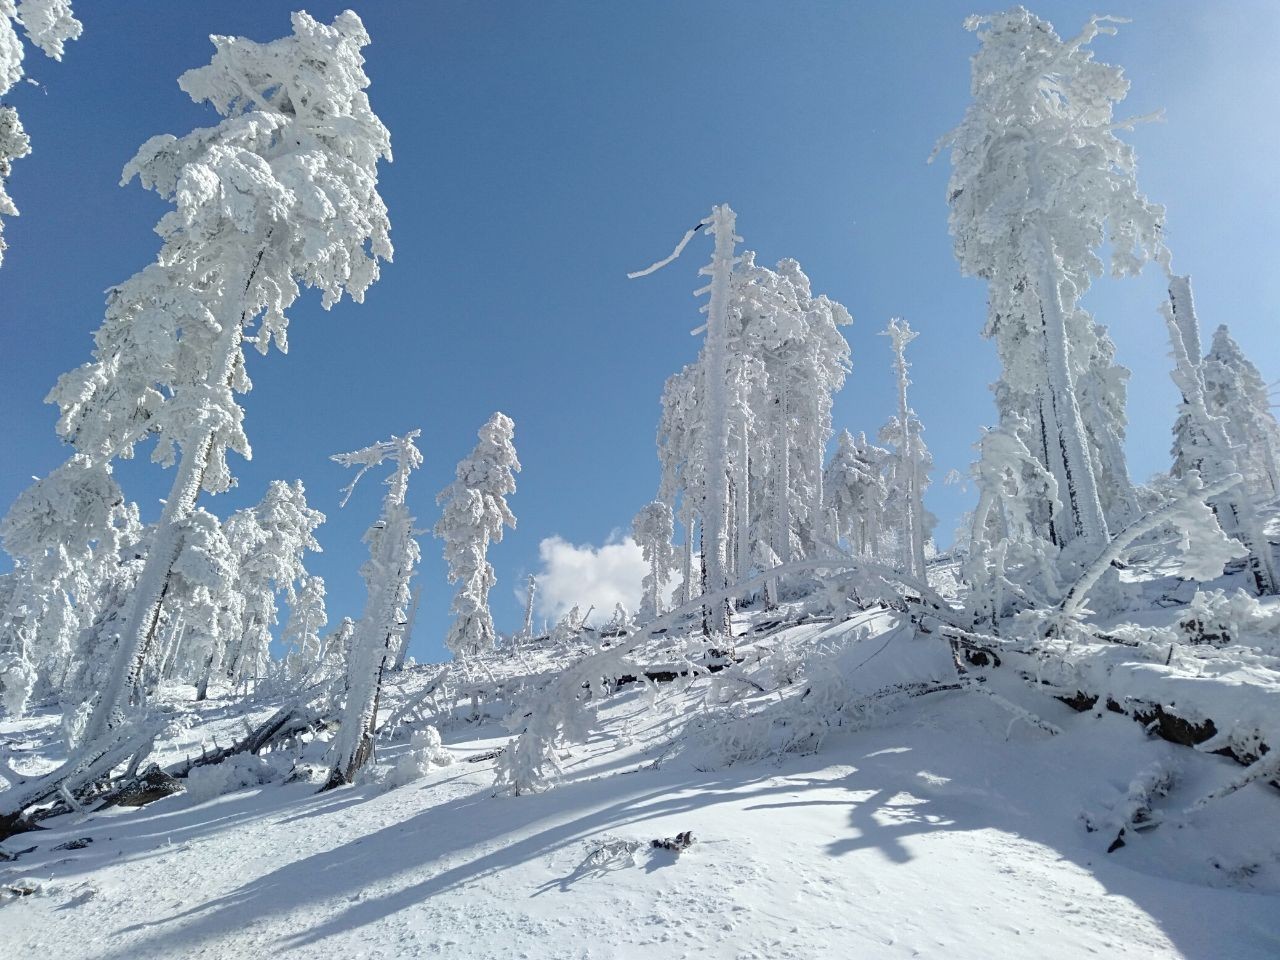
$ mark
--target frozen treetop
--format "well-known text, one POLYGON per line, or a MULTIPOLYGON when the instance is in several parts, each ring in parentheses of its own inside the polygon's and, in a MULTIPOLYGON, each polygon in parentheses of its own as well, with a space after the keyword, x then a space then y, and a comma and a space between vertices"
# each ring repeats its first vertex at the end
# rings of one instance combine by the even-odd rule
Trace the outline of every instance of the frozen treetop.
POLYGON ((134 445, 150 433, 161 437, 153 459, 166 465, 174 461, 174 444, 203 447, 212 434, 202 488, 217 493, 234 484, 224 450, 251 455, 235 395, 250 389, 241 345, 247 341, 265 353, 273 341, 281 351, 288 349, 286 309, 298 298, 301 284, 320 288, 326 308, 348 293, 358 301, 379 274, 379 261, 392 256, 386 207, 377 191, 377 161, 390 155, 389 134, 369 106, 361 49, 369 40, 357 16, 346 12, 327 25, 298 12, 291 36, 265 44, 217 36, 212 63, 184 75, 180 84, 197 101, 208 101, 224 118, 217 126, 150 138, 124 170, 124 181, 135 177, 175 205, 155 228, 165 242, 155 262, 109 292, 105 322, 95 335, 94 361, 64 375, 47 398, 62 409, 57 431, 84 453, 101 459, 132 455, 134 445))
POLYGON ((1097 36, 1115 34, 1114 19, 1094 16, 1075 39, 1061 40, 1050 25, 1019 6, 1003 13, 969 18, 965 27, 977 32, 982 46, 972 59, 972 101, 962 122, 939 143, 939 149, 950 146, 953 171, 949 191, 951 229, 962 268, 978 277, 989 278, 1020 257, 1011 223, 1036 212, 1050 215, 1053 239, 1065 272, 1081 293, 1104 266, 1093 251, 1109 239, 1114 274, 1135 274, 1148 259, 1167 260, 1161 237, 1164 208, 1147 200, 1136 188, 1134 150, 1114 134, 1148 117, 1115 121, 1112 109, 1129 91, 1121 68, 1095 61, 1089 45, 1097 36))
POLYGON ((9 19, 21 23, 30 41, 48 56, 61 61, 66 41, 78 39, 82 32, 82 24, 74 17, 70 0, 20 0, 16 5, 9 0, 0 0, 0 13, 9 19))
POLYGON ((483 516, 482 525, 491 539, 501 542, 504 525, 515 528, 516 520, 504 497, 516 491, 514 473, 522 469, 513 444, 514 421, 501 412, 495 412, 478 432, 478 443, 471 453, 459 461, 456 468, 456 482, 439 494, 437 501, 442 504, 455 496, 466 497, 465 491, 473 491, 478 495, 477 508, 483 516))
POLYGON ((178 206, 156 227, 172 257, 181 256, 187 247, 224 236, 243 246, 245 235, 264 246, 264 270, 250 297, 267 310, 256 344, 264 353, 272 340, 287 350, 283 312, 297 295, 296 281, 321 288, 326 309, 348 292, 358 302, 379 273, 378 259, 392 259, 387 211, 377 191, 377 162, 391 157, 389 132, 370 107, 361 49, 371 41, 359 18, 348 10, 326 26, 302 11, 292 15, 293 35, 263 44, 236 37, 212 36, 216 52, 209 65, 186 72, 178 83, 194 100, 212 105, 225 119, 215 127, 196 130, 182 138, 162 134, 147 141, 124 170, 123 182, 136 178, 178 206))
MULTIPOLYGON (((31 43, 55 60, 61 59, 66 41, 76 39, 81 35, 82 25, 72 14, 70 0, 0 0, 0 97, 4 97, 24 76, 23 62, 24 49, 15 27, 20 25, 31 43)), ((18 214, 17 207, 4 189, 4 181, 10 173, 12 160, 27 156, 31 152, 30 141, 14 107, 0 104, 0 215, 12 216, 18 214)), ((0 236, 0 263, 6 245, 0 236)))
POLYGON ((409 432, 402 436, 393 436, 389 439, 349 453, 333 455, 331 459, 344 466, 360 468, 351 483, 343 489, 343 498, 341 503, 344 507, 359 481, 368 470, 390 459, 396 466, 395 472, 385 481, 402 500, 409 473, 423 464, 423 457, 414 442, 422 432, 418 429, 409 432))

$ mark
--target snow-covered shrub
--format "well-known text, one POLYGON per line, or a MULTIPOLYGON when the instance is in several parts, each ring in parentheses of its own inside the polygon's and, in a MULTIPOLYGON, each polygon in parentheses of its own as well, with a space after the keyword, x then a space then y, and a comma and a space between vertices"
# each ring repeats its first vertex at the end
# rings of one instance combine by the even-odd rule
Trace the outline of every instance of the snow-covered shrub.
POLYGON ((1206 591, 1197 591, 1184 614, 1179 618, 1178 628, 1186 637, 1186 641, 1193 644, 1209 644, 1216 647, 1242 644, 1263 647, 1272 652, 1280 653, 1280 604, 1261 604, 1257 599, 1240 589, 1230 593, 1220 589, 1206 591))
POLYGON ((24 711, 33 691, 36 679, 36 671, 24 658, 15 657, 0 665, 0 704, 10 716, 20 716, 24 711))
POLYGON ((93 702, 91 698, 78 704, 68 705, 61 718, 61 733, 68 748, 73 749, 80 745, 83 735, 93 708, 93 702))
POLYGON ((380 779, 381 784, 387 788, 392 789, 405 785, 422 777, 434 766, 447 766, 453 762, 453 757, 444 747, 440 734, 435 726, 429 726, 413 732, 409 750, 401 756, 395 764, 387 769, 380 779))
POLYGON ((526 699, 517 700, 507 722, 510 730, 520 732, 503 750, 495 766, 495 789, 515 796, 548 790, 562 770, 557 747, 564 742, 582 742, 591 732, 594 708, 610 690, 615 678, 636 668, 624 666, 625 651, 618 645, 599 649, 562 670, 547 684, 526 699))
MULTIPOLYGON (((806 636, 778 644, 743 680, 764 692, 734 696, 729 704, 709 708, 702 735, 691 741, 695 764, 730 765, 790 753, 816 753, 835 729, 861 729, 899 708, 907 697, 955 676, 946 646, 930 640, 914 640, 904 627, 871 638, 863 631, 840 630, 835 636, 815 642, 806 636)), ((714 681, 722 701, 736 678, 728 669, 714 681)))
POLYGON ((553 646, 560 647, 568 646, 579 638, 585 625, 583 621, 583 617, 578 606, 574 605, 557 623, 551 635, 551 642, 553 646))
POLYGON ((277 779, 277 774, 273 767, 260 757, 250 753, 240 753, 222 762, 194 768, 186 779, 185 792, 191 803, 201 803, 224 794, 262 785, 277 779))
POLYGON ((1134 777, 1123 795, 1118 795, 1104 812, 1084 812, 1081 817, 1086 830, 1091 833, 1101 831, 1110 842, 1109 853, 1125 845, 1127 832, 1139 832, 1157 825, 1161 818, 1155 809, 1156 801, 1169 795, 1178 778, 1178 769, 1165 760, 1156 760, 1134 777))

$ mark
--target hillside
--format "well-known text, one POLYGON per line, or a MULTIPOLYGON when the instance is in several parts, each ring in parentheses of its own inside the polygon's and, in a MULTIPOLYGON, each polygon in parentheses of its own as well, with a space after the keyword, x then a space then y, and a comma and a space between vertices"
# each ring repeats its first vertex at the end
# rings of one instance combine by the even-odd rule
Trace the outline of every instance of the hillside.
MULTIPOLYGON (((461 696, 436 713, 451 762, 393 788, 415 720, 385 734, 374 783, 317 794, 315 783, 280 781, 323 751, 324 741, 210 768, 182 793, 142 807, 55 818, 47 831, 12 836, 4 850, 32 849, 4 867, 2 921, 15 956, 79 957, 242 956, 730 957, 734 958, 1079 956, 1271 958, 1280 947, 1274 896, 1280 892, 1279 790, 1256 782, 1191 813, 1184 808, 1238 776, 1239 765, 1149 736, 1129 718, 1107 710, 1078 712, 1034 690, 1009 670, 986 670, 982 688, 905 694, 905 683, 934 680, 954 669, 938 635, 918 634, 893 611, 874 611, 842 621, 773 626, 759 614, 739 617, 741 676, 758 681, 787 649, 832 652, 844 693, 838 721, 807 742, 787 723, 745 727, 771 697, 730 697, 724 671, 666 683, 624 684, 603 701, 585 744, 561 743, 564 774, 551 791, 514 797, 494 795, 493 753, 510 735, 461 696), (1128 842, 1108 854, 1119 826, 1131 821, 1135 790, 1154 767, 1171 775, 1168 793, 1151 796, 1152 829, 1128 830, 1128 842), (686 830, 695 842, 680 856, 648 845, 686 830)), ((167 690, 180 730, 157 748, 162 763, 236 738, 245 724, 229 703, 188 704, 189 690, 167 690)), ((55 717, 39 713, 1 728, 16 760, 51 765, 55 717)), ((417 666, 390 686, 384 721, 438 683, 442 668, 417 666)), ((496 656, 482 671, 505 684, 546 662, 551 652, 531 649, 517 658, 496 656)), ((774 703, 801 691, 779 687, 774 703)))

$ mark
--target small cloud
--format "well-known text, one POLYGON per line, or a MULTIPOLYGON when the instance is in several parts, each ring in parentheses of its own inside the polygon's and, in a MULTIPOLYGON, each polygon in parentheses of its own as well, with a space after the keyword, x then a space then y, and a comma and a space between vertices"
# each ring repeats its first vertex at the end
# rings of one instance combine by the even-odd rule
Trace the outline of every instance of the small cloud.
POLYGON ((558 536, 543 539, 538 547, 542 568, 536 575, 537 589, 536 609, 539 616, 555 622, 576 604, 584 614, 593 605, 592 623, 600 623, 610 618, 619 601, 632 613, 639 607, 642 590, 641 583, 648 570, 640 548, 630 536, 619 536, 615 530, 603 545, 575 545, 558 536))

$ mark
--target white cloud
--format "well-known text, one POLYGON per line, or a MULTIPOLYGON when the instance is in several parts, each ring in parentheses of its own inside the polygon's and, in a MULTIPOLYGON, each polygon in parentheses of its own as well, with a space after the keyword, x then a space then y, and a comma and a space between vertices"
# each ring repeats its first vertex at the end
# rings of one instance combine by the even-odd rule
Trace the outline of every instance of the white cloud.
POLYGON ((648 570, 640 548, 630 536, 620 539, 613 537, 599 547, 589 544, 575 545, 557 535, 541 540, 539 550, 542 569, 536 576, 538 590, 536 605, 538 615, 554 623, 576 603, 583 613, 594 605, 591 621, 598 624, 611 617, 616 603, 621 602, 632 614, 638 608, 642 592, 641 583, 648 570))

